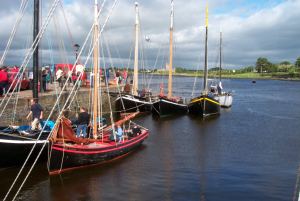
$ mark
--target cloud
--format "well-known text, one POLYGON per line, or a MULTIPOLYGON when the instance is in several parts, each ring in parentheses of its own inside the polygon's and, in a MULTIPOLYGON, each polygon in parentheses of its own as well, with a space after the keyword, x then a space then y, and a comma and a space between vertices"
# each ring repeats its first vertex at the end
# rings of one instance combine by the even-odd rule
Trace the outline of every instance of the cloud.
MULTIPOLYGON (((244 66, 253 65, 258 57, 266 57, 271 61, 276 63, 284 60, 295 61, 300 54, 299 50, 300 44, 299 36, 300 28, 298 24, 300 4, 299 0, 273 1, 259 1, 237 0, 234 5, 230 0, 218 0, 210 2, 209 29, 209 67, 217 66, 219 37, 220 28, 222 29, 224 45, 223 49, 224 57, 224 66, 228 68, 235 68, 244 66)), ((73 63, 74 57, 73 43, 82 44, 93 22, 93 1, 79 0, 67 0, 64 5, 64 14, 60 6, 56 12, 56 16, 52 21, 42 42, 42 63, 48 63, 52 62, 60 63, 68 60, 73 63), (71 35, 68 31, 64 15, 65 13, 71 35)), ((205 4, 195 0, 186 1, 180 0, 175 0, 174 57, 174 65, 191 68, 202 67, 204 62, 204 26, 205 4)), ((143 0, 139 2, 141 26, 140 39, 144 62, 147 67, 153 67, 158 55, 158 60, 156 68, 164 67, 168 57, 170 2, 157 0, 149 1, 143 0), (146 36, 150 38, 150 43, 144 40, 146 36)), ((132 62, 128 62, 130 57, 132 60, 134 39, 134 1, 119 1, 105 29, 102 39, 102 45, 106 58, 110 53, 113 60, 113 64, 117 66, 132 66, 132 62), (104 46, 107 42, 108 47, 104 46)), ((6 60, 7 64, 19 64, 22 59, 22 53, 29 44, 31 37, 32 18, 31 14, 32 10, 32 2, 28 7, 24 18, 19 29, 11 50, 6 60)), ((3 51, 17 15, 20 1, 2 0, 0 24, 5 30, 0 32, 0 50, 3 51)), ((99 23, 103 24, 112 2, 108 0, 99 23)), ((43 5, 43 16, 47 13, 50 3, 43 5)), ((109 59, 105 58, 108 66, 109 59)))

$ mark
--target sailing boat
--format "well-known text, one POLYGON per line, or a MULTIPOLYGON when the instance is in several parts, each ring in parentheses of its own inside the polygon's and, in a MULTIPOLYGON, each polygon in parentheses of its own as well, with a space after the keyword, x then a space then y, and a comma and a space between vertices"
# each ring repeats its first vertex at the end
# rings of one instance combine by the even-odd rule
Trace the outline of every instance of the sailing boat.
POLYGON ((171 0, 171 10, 170 31, 170 37, 169 66, 169 70, 168 89, 168 93, 167 97, 160 93, 159 100, 153 103, 152 112, 155 115, 164 116, 173 114, 177 113, 178 114, 183 114, 187 113, 187 105, 183 103, 183 99, 180 97, 173 97, 172 94, 172 75, 173 55, 173 28, 174 22, 173 24, 174 18, 174 4, 173 0, 171 0))
POLYGON ((138 91, 138 72, 139 42, 139 11, 138 4, 139 3, 135 2, 135 44, 134 63, 134 67, 133 84, 131 92, 131 94, 120 94, 120 96, 115 100, 116 106, 117 111, 128 112, 132 112, 141 111, 139 112, 151 111, 152 106, 151 99, 147 94, 139 94, 138 91))
MULTIPOLYGON (((15 165, 23 164, 28 154, 34 145, 37 147, 33 155, 35 155, 40 148, 47 142, 47 138, 52 128, 53 121, 44 121, 41 123, 46 124, 43 129, 40 135, 40 131, 36 131, 28 133, 27 131, 30 130, 30 127, 26 125, 20 126, 4 126, 0 128, 0 167, 15 165)), ((33 85, 33 98, 38 101, 38 68, 39 64, 38 55, 39 51, 38 44, 39 24, 39 0, 34 0, 34 24, 33 31, 34 35, 33 38, 34 42, 31 48, 34 49, 34 45, 36 47, 33 53, 33 70, 34 74, 33 85)), ((1 104, 10 99, 13 94, 8 95, 10 96, 6 101, 7 94, 2 100, 1 104)), ((18 80, 19 75, 15 77, 16 83, 20 83, 20 79, 18 80)), ((44 155, 46 157, 46 151, 44 155)), ((0 114, 2 115, 3 110, 0 114)), ((15 91, 15 88, 12 90, 15 91)))
POLYGON ((208 92, 207 85, 208 72, 207 61, 207 53, 208 33, 208 7, 207 5, 206 12, 206 22, 205 29, 206 27, 205 44, 205 60, 203 85, 203 89, 200 96, 193 98, 188 105, 188 109, 190 114, 197 115, 204 117, 210 116, 212 115, 216 115, 220 113, 220 105, 219 100, 215 98, 215 95, 208 92))
POLYGON ((211 88, 215 92, 216 98, 217 99, 219 100, 221 107, 228 108, 232 106, 232 104, 233 98, 231 93, 223 91, 222 80, 222 32, 220 32, 220 59, 219 76, 219 82, 217 86, 216 85, 212 85, 211 88))
POLYGON ((91 132, 93 136, 93 139, 81 138, 76 138, 74 130, 72 128, 71 121, 62 115, 58 120, 50 139, 51 143, 51 153, 49 159, 49 173, 50 175, 62 173, 71 170, 98 164, 119 158, 120 157, 124 156, 138 147, 147 138, 149 133, 147 129, 135 124, 129 122, 127 129, 124 128, 125 123, 136 116, 139 112, 133 113, 114 123, 111 111, 111 115, 112 125, 104 128, 100 126, 99 119, 101 107, 101 103, 99 91, 99 81, 100 83, 99 74, 99 39, 98 8, 98 2, 95 0, 94 11, 94 23, 93 28, 94 32, 93 39, 94 48, 93 53, 93 68, 94 73, 93 86, 93 100, 91 105, 92 113, 92 127, 91 132), (115 126, 118 126, 118 136, 119 134, 119 129, 123 134, 118 140, 115 131, 115 126), (121 131, 121 125, 123 125, 123 131, 121 131))

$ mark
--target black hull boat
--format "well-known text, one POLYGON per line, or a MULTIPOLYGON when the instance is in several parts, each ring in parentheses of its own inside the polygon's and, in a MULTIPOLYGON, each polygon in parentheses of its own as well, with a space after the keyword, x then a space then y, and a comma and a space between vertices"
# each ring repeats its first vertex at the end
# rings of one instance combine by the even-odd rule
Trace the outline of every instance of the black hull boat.
MULTIPOLYGON (((39 140, 37 140, 37 137, 39 133, 39 132, 35 134, 37 135, 32 136, 23 136, 19 134, 8 133, 0 132, 0 167, 4 167, 22 165, 25 161, 33 146, 35 145, 35 148, 30 158, 30 162, 33 161, 45 143, 48 143, 48 140, 46 140, 49 134, 49 132, 44 132, 39 140)), ((42 153, 41 158, 40 156, 39 161, 45 161, 47 158, 47 149, 45 148, 42 153)))
POLYGON ((188 110, 190 114, 199 116, 206 117, 214 115, 219 115, 220 113, 220 102, 212 97, 206 95, 202 95, 200 96, 195 98, 191 100, 191 101, 188 105, 188 110))
POLYGON ((146 98, 141 97, 137 96, 129 95, 125 95, 123 96, 119 96, 116 100, 116 110, 119 112, 123 112, 130 113, 139 111, 142 112, 146 112, 151 111, 152 105, 152 103, 146 98))
MULTIPOLYGON (((32 148, 35 144, 35 148, 31 158, 34 158, 41 149, 45 143, 49 143, 47 139, 54 125, 54 121, 42 121, 41 124, 43 128, 45 124, 44 132, 43 130, 41 134, 39 130, 35 131, 31 131, 29 126, 2 127, 0 127, 0 167, 4 167, 22 165, 26 159, 32 148), (39 134, 40 138, 38 140, 39 134)), ((47 149, 44 149, 42 153, 42 157, 40 157, 39 161, 47 160, 47 149)))
POLYGON ((188 108, 186 104, 183 104, 183 101, 181 100, 172 99, 172 100, 162 97, 160 97, 158 101, 154 102, 152 108, 152 113, 153 115, 166 116, 176 114, 185 114, 188 112, 188 108))
POLYGON ((111 129, 106 129, 103 135, 103 139, 92 139, 74 138, 75 134, 70 125, 66 119, 62 119, 58 132, 57 136, 60 137, 64 136, 64 140, 57 138, 53 140, 51 138, 51 152, 49 160, 49 174, 52 175, 59 174, 68 171, 85 167, 102 164, 126 155, 140 146, 149 134, 148 130, 142 127, 135 125, 134 129, 138 128, 139 132, 131 132, 135 135, 128 135, 128 138, 123 138, 120 142, 110 140, 109 137, 112 131, 111 129))
POLYGON ((220 113, 220 103, 213 94, 209 93, 208 90, 208 56, 207 52, 208 44, 208 6, 206 9, 206 18, 205 31, 206 29, 205 36, 205 48, 204 69, 203 89, 200 96, 193 98, 188 105, 188 109, 190 114, 197 116, 204 117, 206 117, 214 115, 219 115, 220 113))

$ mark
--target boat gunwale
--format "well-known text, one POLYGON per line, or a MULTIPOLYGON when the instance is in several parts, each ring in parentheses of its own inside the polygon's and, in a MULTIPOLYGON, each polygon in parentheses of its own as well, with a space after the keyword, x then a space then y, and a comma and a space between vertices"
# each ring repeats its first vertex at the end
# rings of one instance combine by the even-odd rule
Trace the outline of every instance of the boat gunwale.
POLYGON ((128 142, 118 144, 118 143, 105 147, 87 147, 84 145, 82 145, 86 147, 65 146, 62 144, 54 144, 52 145, 52 149, 59 151, 68 152, 68 153, 72 153, 89 154, 87 155, 94 154, 103 153, 113 151, 124 148, 128 147, 147 138, 149 134, 149 131, 145 131, 145 132, 141 134, 137 137, 133 139, 126 141, 128 142))

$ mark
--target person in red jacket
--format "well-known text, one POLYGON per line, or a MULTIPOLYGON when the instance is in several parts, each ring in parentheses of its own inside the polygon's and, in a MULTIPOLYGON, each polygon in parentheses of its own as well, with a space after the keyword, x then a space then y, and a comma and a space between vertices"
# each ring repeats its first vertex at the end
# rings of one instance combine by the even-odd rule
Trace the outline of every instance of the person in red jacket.
POLYGON ((7 92, 8 82, 8 77, 7 68, 5 67, 1 67, 0 72, 0 96, 3 96, 4 90, 5 88, 5 92, 7 92))

